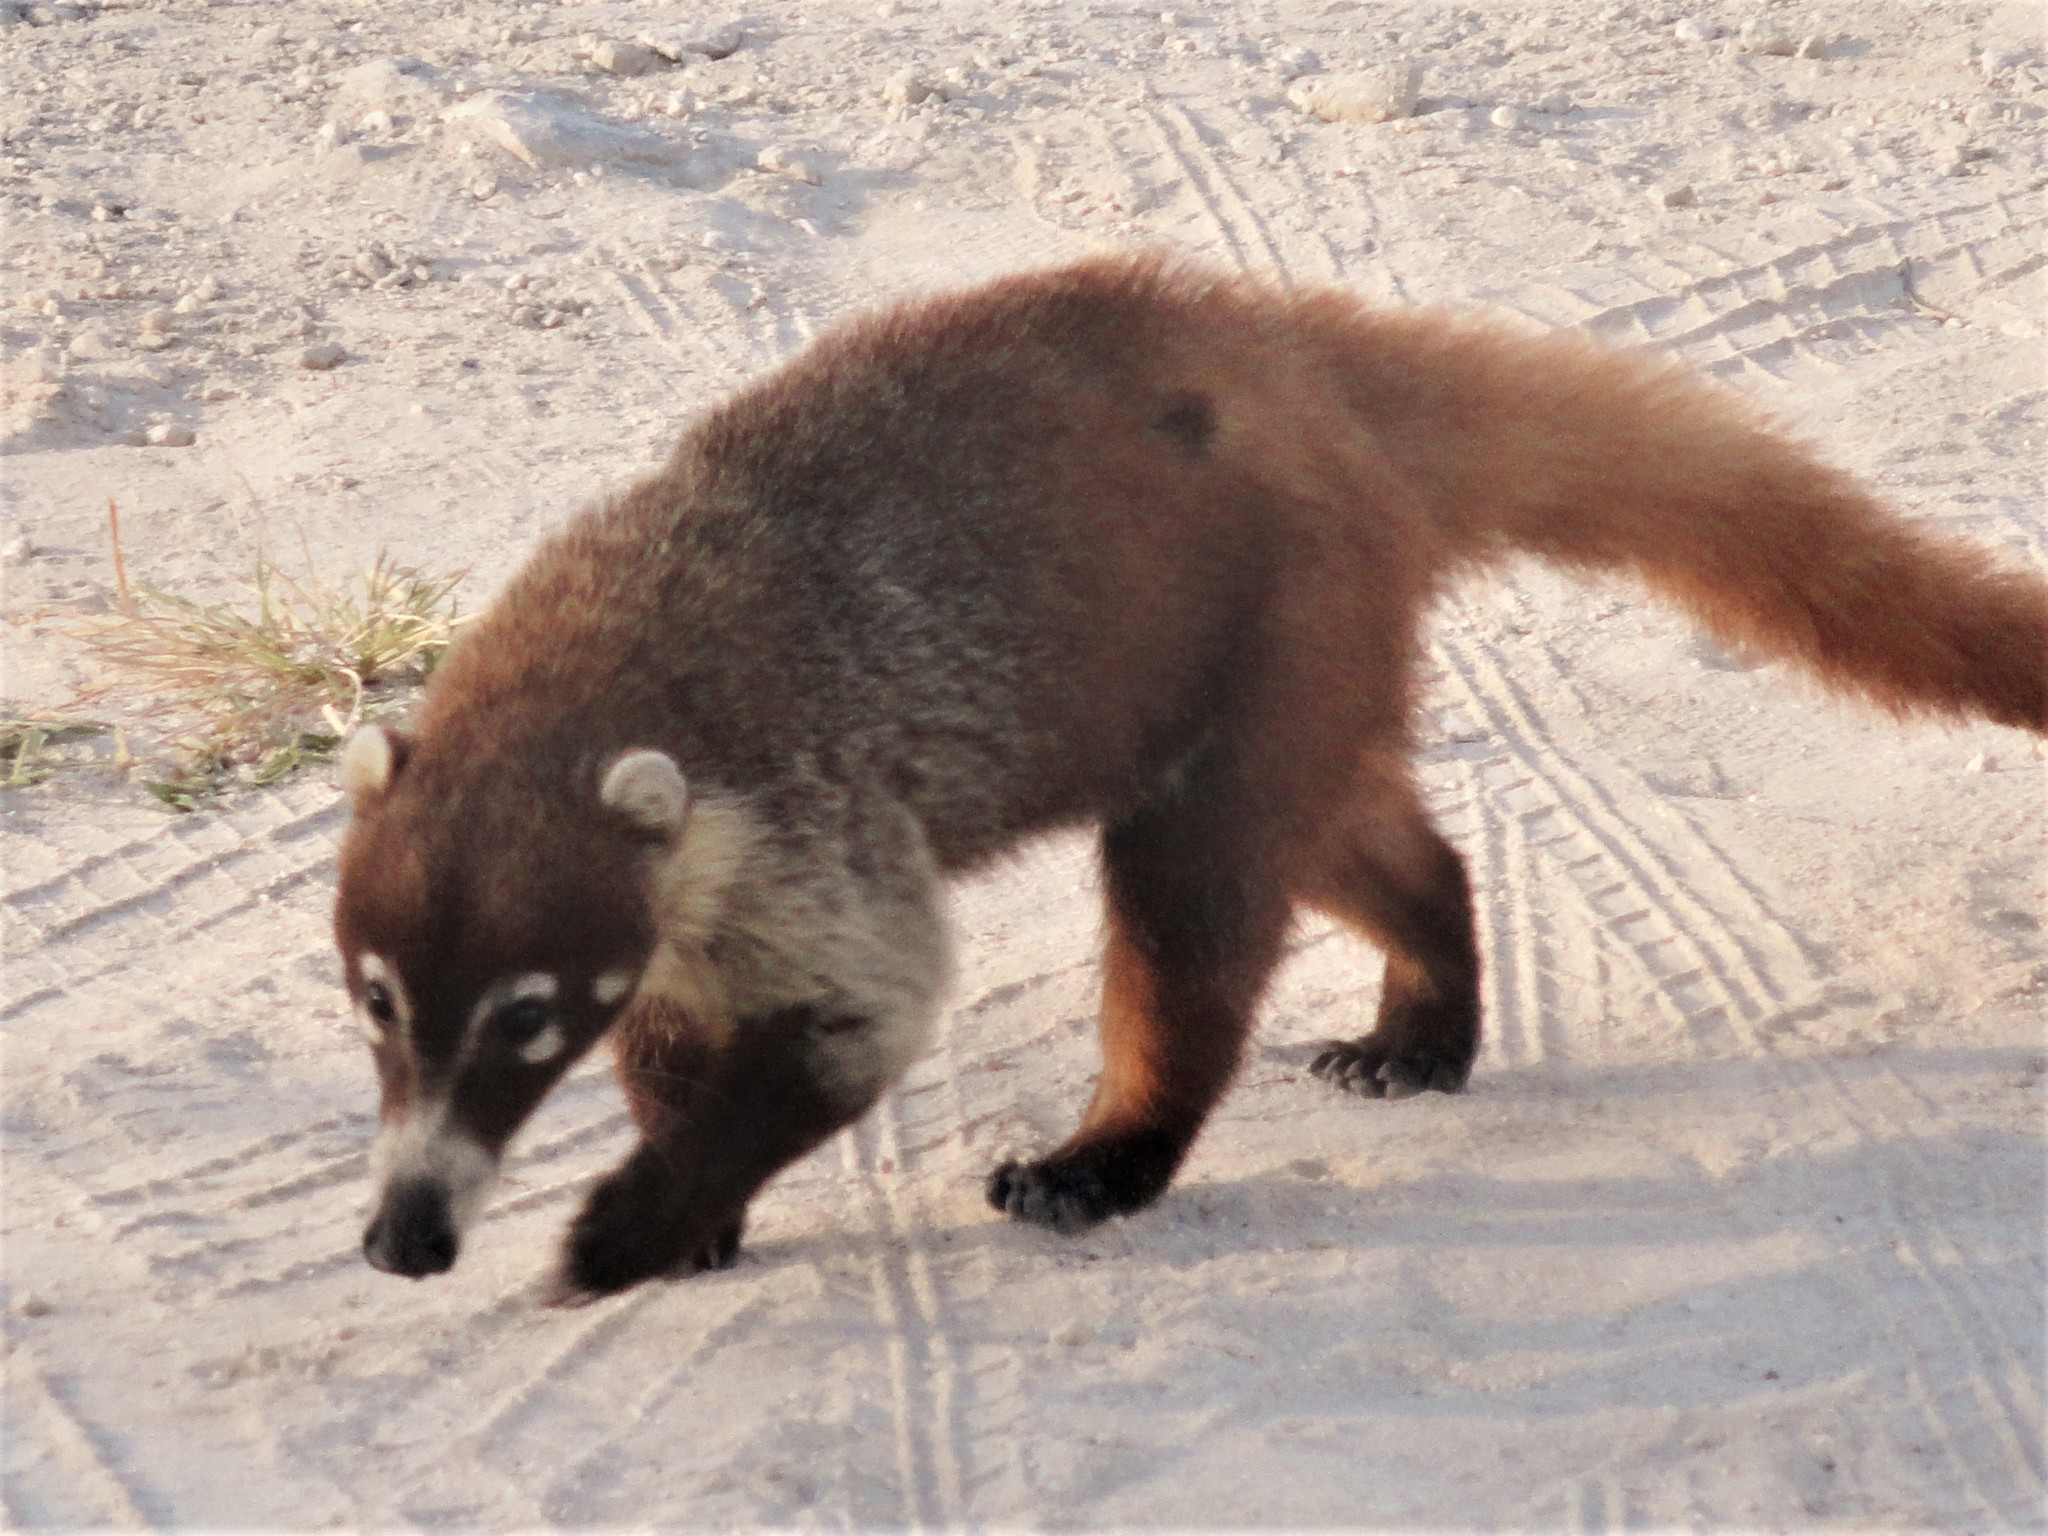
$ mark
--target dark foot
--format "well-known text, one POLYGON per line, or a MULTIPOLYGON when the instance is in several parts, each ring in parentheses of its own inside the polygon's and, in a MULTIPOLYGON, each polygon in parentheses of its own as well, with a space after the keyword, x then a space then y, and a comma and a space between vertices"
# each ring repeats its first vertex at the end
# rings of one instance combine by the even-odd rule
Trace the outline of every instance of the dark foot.
POLYGON ((1382 1043, 1374 1035, 1359 1040, 1328 1042, 1311 1063, 1310 1072, 1345 1091, 1372 1098, 1401 1099, 1429 1090, 1450 1093, 1463 1089, 1469 1075, 1470 1063, 1418 1048, 1396 1049, 1382 1043))
POLYGON ((738 1252, 743 1216, 718 1225, 709 1238, 693 1243, 684 1234, 692 1225, 675 1210, 671 1192, 651 1185, 641 1165, 631 1162, 598 1185, 570 1228, 559 1272, 544 1293, 545 1302, 555 1306, 577 1306, 658 1276, 681 1276, 731 1266, 738 1252))
POLYGON ((991 1205, 1014 1218, 1072 1235, 1111 1217, 1139 1209, 1157 1199, 1169 1182, 1183 1149, 1169 1145, 1164 1138, 1149 1137, 1137 1142, 1110 1142, 1063 1151, 1035 1163, 1008 1162, 995 1169, 986 1188, 991 1205))

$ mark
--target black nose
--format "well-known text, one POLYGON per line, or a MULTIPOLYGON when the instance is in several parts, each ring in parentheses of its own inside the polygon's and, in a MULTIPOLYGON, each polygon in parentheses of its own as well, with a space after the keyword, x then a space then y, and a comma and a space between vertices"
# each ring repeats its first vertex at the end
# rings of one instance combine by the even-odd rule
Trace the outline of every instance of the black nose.
POLYGON ((434 1183, 410 1182, 388 1188, 380 1208, 364 1234, 364 1254, 370 1264, 381 1271, 416 1278, 442 1273, 452 1267, 459 1246, 445 1189, 434 1183))

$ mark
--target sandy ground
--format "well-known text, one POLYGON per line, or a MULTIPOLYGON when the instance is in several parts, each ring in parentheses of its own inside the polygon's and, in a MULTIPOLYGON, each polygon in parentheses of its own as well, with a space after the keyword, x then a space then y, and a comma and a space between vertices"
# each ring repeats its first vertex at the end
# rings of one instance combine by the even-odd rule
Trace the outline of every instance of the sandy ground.
MULTIPOLYGON (((1464 591, 1442 614, 1423 777, 1480 890, 1491 1036, 1469 1094, 1382 1105, 1338 1097, 1305 1074, 1310 1041, 1358 1031, 1378 988, 1369 951, 1305 928, 1242 1080, 1162 1204, 1075 1242, 1003 1224, 981 1202, 986 1167, 1065 1134, 1092 1074, 1093 874, 1080 842, 1037 848, 958 894, 962 985, 934 1052, 866 1122, 790 1172, 762 1199, 739 1267, 564 1314, 531 1304, 560 1227, 630 1133, 609 1080, 579 1072, 527 1132, 455 1275, 416 1286, 374 1275, 357 1256, 373 1089, 324 934, 342 806, 315 776, 176 819, 106 769, 5 796, 5 1517, 18 1527, 1123 1526, 2038 1528, 2043 1521, 2043 761, 2016 733, 1898 727, 1718 651, 1626 589, 1586 589, 1532 568, 1464 591)), ((338 577, 382 548, 427 567, 467 566, 481 602, 542 530, 659 456, 680 419, 875 299, 1140 240, 1388 300, 1476 303, 1673 351, 1760 398, 1916 515, 2041 562, 2044 67, 2038 9, 1980 4, 1400 4, 1371 0, 802 3, 732 17, 665 3, 117 3, 3 6, 6 710, 55 705, 93 677, 61 632, 109 598, 104 502, 120 498, 135 579, 226 596, 265 541, 338 577), (1289 101, 1289 81, 1391 65, 1420 71, 1414 117, 1326 123, 1289 101)))

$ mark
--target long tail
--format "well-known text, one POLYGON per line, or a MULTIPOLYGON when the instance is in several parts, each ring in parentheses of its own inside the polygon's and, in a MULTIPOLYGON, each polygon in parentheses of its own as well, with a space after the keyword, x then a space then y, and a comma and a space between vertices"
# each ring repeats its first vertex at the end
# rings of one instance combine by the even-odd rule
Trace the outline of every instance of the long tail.
POLYGON ((2048 735, 2048 582, 1900 516, 1804 448, 1767 428, 1735 398, 1676 369, 1566 336, 1531 338, 1427 314, 1366 314, 1346 371, 1376 430, 1423 492, 1457 559, 1477 561, 1516 548, 1574 567, 1633 571, 1728 642, 1803 663, 1825 682, 1902 714, 1978 715, 2048 735))

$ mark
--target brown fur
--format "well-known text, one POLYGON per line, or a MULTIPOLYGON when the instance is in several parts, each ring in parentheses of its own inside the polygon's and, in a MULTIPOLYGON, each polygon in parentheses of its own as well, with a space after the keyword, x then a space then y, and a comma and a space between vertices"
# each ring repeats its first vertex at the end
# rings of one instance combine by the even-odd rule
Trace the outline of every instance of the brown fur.
MULTIPOLYGON (((480 988, 508 973, 641 969, 643 998, 622 1005, 619 1056, 652 1151, 580 1226, 571 1289, 618 1285, 723 1239, 735 1183, 699 1210, 657 1171, 687 1154, 748 1171, 802 1149, 785 1113, 718 1094, 763 1092, 768 1062, 820 1105, 811 1140, 871 1102, 935 1007, 946 969, 932 883, 1060 824, 1101 824, 1109 906, 1101 1079, 1080 1131, 1046 1161, 998 1170, 990 1194, 1014 1214, 1068 1228, 1143 1204, 1162 1189, 1225 1084, 1296 904, 1333 912, 1389 951, 1379 1027, 1326 1053, 1318 1070, 1367 1094, 1460 1086, 1478 1045, 1478 969, 1463 865, 1426 821, 1405 764, 1421 622, 1450 578, 1521 549, 1582 569, 1633 570, 1720 635, 1899 712, 1971 716, 2048 731, 2048 587, 1897 517, 1732 399, 1658 362, 1437 313, 1369 310, 1342 293, 1289 294, 1152 260, 1101 259, 894 309, 842 329, 691 427, 666 467, 549 540, 448 658, 389 777, 358 791, 336 919, 344 954, 396 965, 420 1014, 409 1035, 431 1059, 480 988), (715 859, 649 837, 597 802, 604 765, 636 747, 667 752, 719 820, 715 859)), ((611 1021, 577 1029, 562 1068, 611 1021)))

